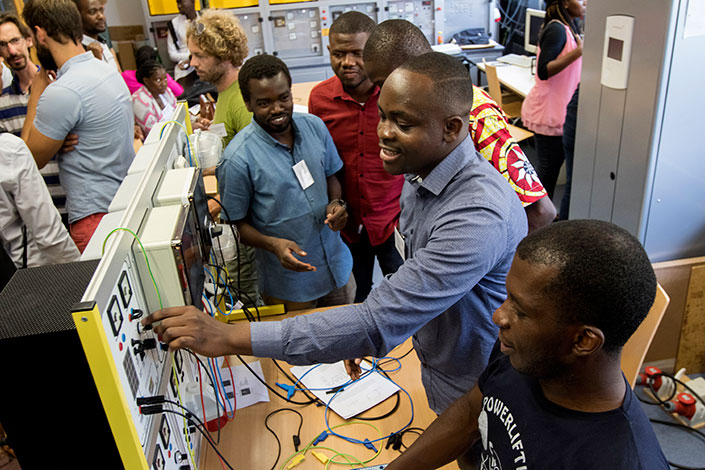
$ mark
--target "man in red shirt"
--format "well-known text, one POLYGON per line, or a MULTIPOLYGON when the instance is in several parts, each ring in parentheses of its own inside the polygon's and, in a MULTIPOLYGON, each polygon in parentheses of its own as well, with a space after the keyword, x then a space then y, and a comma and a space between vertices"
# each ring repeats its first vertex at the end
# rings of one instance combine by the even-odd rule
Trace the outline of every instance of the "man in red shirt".
POLYGON ((379 88, 370 81, 363 69, 362 52, 368 37, 375 27, 375 22, 364 14, 352 10, 337 18, 330 27, 328 51, 335 76, 316 85, 310 93, 308 106, 309 112, 321 118, 331 134, 344 165, 341 180, 344 198, 347 202, 349 216, 347 224, 341 235, 351 251, 353 259, 353 272, 357 285, 355 302, 363 302, 371 290, 374 261, 376 256, 381 269, 385 275, 396 271, 403 261, 395 247, 394 232, 400 213, 399 199, 404 181, 403 175, 390 175, 384 169, 380 159, 377 133, 379 88))

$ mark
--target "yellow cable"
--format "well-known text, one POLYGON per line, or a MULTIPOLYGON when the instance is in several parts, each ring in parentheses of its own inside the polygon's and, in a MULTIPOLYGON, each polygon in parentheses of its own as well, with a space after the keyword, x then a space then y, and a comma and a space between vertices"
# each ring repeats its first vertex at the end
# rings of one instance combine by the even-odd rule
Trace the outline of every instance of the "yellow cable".
MULTIPOLYGON (((331 457, 326 465, 325 469, 328 469, 331 464, 346 465, 365 465, 378 457, 382 450, 382 446, 379 446, 379 448, 374 456, 366 460, 361 460, 351 455, 339 452, 332 448, 321 446, 313 446, 314 438, 301 450, 289 456, 289 458, 281 465, 280 470, 285 470, 288 463, 297 456, 301 454, 302 455, 311 450, 327 450, 334 453, 333 457, 331 457), (339 462, 332 460, 339 456, 344 457, 348 462, 339 462)), ((330 427, 331 430, 346 426, 359 424, 371 427, 377 431, 380 437, 382 437, 381 431, 371 423, 359 421, 353 421, 351 422, 343 423, 330 427)), ((333 436, 338 437, 331 433, 329 437, 333 436)))

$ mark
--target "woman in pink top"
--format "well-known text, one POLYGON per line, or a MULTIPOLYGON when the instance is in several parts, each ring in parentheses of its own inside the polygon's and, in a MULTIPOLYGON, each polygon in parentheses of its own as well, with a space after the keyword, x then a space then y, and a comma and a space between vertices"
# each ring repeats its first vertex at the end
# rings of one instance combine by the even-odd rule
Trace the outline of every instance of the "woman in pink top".
MULTIPOLYGON (((161 63, 161 60, 156 49, 150 46, 141 46, 135 54, 136 65, 138 69, 142 63, 152 60, 161 63)), ((137 81, 136 74, 136 70, 125 70, 121 74, 131 94, 137 91, 142 84, 137 81)), ((167 76, 167 83, 169 88, 177 98, 182 94, 184 90, 182 86, 177 83, 168 73, 167 76)))
POLYGON ((172 115, 176 105, 176 98, 173 93, 167 86, 167 75, 163 66, 155 61, 147 61, 141 65, 136 74, 137 79, 142 85, 132 96, 133 110, 136 124, 141 128, 145 137, 156 123, 172 115))
POLYGON ((535 84, 522 104, 522 123, 535 133, 537 160, 536 170, 548 194, 552 199, 559 171, 564 160, 562 137, 567 105, 580 81, 582 61, 582 40, 575 20, 585 16, 585 0, 548 0, 545 19, 539 39, 537 71, 535 84))

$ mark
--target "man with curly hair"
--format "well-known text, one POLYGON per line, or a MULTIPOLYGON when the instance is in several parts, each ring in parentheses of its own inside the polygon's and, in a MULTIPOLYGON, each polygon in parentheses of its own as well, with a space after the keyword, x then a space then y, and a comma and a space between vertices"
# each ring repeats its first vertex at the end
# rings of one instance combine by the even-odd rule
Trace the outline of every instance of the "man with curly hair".
MULTIPOLYGON (((202 12, 200 17, 190 23, 187 33, 187 42, 191 57, 190 65, 194 67, 199 78, 214 85, 219 94, 212 123, 201 122, 202 126, 223 135, 223 143, 226 147, 236 134, 250 124, 252 115, 247 109, 242 97, 238 80, 239 70, 248 54, 247 38, 238 20, 231 12, 219 10, 207 10, 202 12)), ((232 290, 238 287, 242 290, 236 293, 246 305, 262 305, 257 285, 257 275, 255 265, 255 251, 252 247, 241 245, 239 254, 240 260, 232 259, 224 260, 232 279, 230 285, 232 290)), ((216 211, 220 208, 208 205, 216 211)))
POLYGON ((219 94, 212 126, 223 124, 225 128, 224 146, 228 144, 237 133, 249 124, 252 116, 245 106, 238 82, 238 72, 248 53, 247 38, 237 19, 231 12, 226 11, 206 10, 197 20, 192 21, 187 32, 187 42, 191 57, 191 63, 200 79, 214 85, 219 94))

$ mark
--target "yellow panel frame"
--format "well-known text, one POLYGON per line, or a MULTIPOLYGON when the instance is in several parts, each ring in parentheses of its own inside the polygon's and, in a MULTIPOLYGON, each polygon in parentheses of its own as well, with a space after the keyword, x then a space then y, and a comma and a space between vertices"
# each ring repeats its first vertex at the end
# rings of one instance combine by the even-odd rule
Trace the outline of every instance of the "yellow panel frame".
MULTIPOLYGON (((228 315, 224 315, 216 310, 215 318, 220 321, 226 323, 230 323, 235 321, 242 320, 246 318, 244 311, 242 309, 238 310, 235 310, 228 315)), ((283 304, 275 304, 277 305, 260 306, 258 309, 261 317, 286 314, 285 308, 283 304)), ((254 316, 255 312, 255 308, 249 308, 249 310, 254 316)))
POLYGON ((314 0, 270 0, 270 4, 284 4, 303 3, 312 1, 316 1, 314 0))
MULTIPOLYGON (((177 14, 179 13, 177 5, 176 0, 147 0, 148 5, 151 16, 177 14)), ((200 0, 195 0, 195 8, 197 11, 201 9, 200 0)))
POLYGON ((241 8, 259 6, 259 0, 211 0, 210 3, 211 8, 229 9, 234 8, 241 8))
POLYGON ((99 310, 96 305, 92 310, 73 312, 73 319, 94 379, 120 455, 125 468, 132 470, 149 470, 149 466, 143 451, 118 374, 103 327, 99 310))

